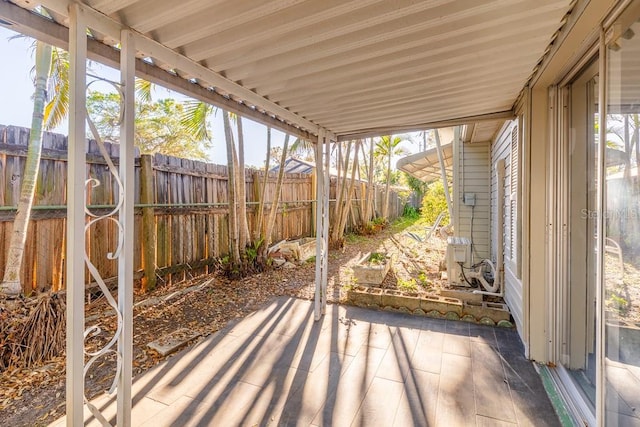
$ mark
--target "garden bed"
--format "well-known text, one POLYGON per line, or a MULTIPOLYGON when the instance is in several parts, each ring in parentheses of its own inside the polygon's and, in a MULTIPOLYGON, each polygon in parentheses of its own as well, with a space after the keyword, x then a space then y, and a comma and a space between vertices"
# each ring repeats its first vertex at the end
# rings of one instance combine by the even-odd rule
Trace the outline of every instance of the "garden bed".
POLYGON ((393 262, 393 258, 385 252, 371 252, 366 254, 352 267, 354 279, 358 284, 368 286, 378 286, 382 284, 385 278, 388 273, 393 262))
POLYGON ((460 320, 494 326, 509 327, 513 326, 510 320, 510 313, 506 305, 501 303, 468 301, 464 302, 460 299, 420 292, 409 292, 356 285, 347 290, 347 301, 354 305, 367 308, 382 309, 388 311, 395 311, 436 318, 445 318, 451 320, 460 320))

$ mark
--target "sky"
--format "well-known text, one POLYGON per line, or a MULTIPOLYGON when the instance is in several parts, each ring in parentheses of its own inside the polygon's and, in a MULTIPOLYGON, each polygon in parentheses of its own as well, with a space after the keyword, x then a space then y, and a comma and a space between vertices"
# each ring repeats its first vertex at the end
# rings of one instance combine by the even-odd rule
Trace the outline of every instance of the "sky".
MULTIPOLYGON (((31 122, 33 86, 32 73, 34 53, 31 47, 33 40, 25 37, 11 39, 16 33, 0 26, 0 95, 0 124, 30 127, 31 122)), ((266 127, 248 119, 243 119, 243 127, 245 142, 245 162, 247 166, 263 167, 266 154, 266 127)), ((210 118, 213 138, 213 147, 208 153, 208 161, 218 164, 226 164, 226 149, 224 139, 224 133, 221 114, 217 114, 210 118)), ((90 65, 92 74, 114 81, 119 81, 119 71, 94 62, 90 65)), ((154 99, 173 98, 179 101, 187 100, 185 96, 157 86, 153 94, 154 99)), ((284 133, 274 129, 272 133, 272 147, 282 146, 284 141, 284 133)), ((114 90, 107 84, 91 84, 91 90, 110 91, 114 90)), ((417 145, 403 142, 402 146, 408 153, 417 151, 417 145)), ((67 121, 52 131, 68 135, 67 121)), ((296 140, 292 138, 290 142, 296 140)))

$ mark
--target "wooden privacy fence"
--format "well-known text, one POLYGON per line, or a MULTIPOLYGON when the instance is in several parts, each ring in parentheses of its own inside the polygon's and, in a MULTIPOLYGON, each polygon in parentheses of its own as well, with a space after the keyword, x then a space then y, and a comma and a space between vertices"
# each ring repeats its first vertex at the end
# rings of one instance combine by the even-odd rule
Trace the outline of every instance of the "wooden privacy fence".
MULTIPOLYGON (((135 227, 133 235, 126 238, 134 238, 134 268, 138 279, 142 276, 143 264, 142 255, 144 247, 155 244, 153 265, 158 281, 174 281, 209 273, 217 259, 228 252, 228 178, 226 166, 212 164, 156 154, 152 156, 135 156, 135 227)), ((45 133, 33 210, 28 232, 22 271, 22 281, 26 295, 35 291, 58 290, 64 288, 64 264, 66 237, 67 138, 63 135, 45 133)), ((0 125, 0 242, 4 243, 0 256, 0 274, 4 271, 9 242, 19 196, 28 143, 29 129, 0 125)), ((287 174, 284 181, 272 241, 314 235, 313 200, 315 196, 311 175, 287 174)), ((100 185, 87 189, 87 204, 92 212, 102 213, 110 211, 117 201, 117 185, 94 141, 87 141, 87 177, 99 181, 100 185)), ((117 275, 117 263, 106 256, 116 248, 116 227, 112 221, 100 221, 92 226, 86 233, 86 251, 103 278, 114 279, 117 275)), ((256 223, 256 208, 264 172, 248 169, 245 175, 247 194, 247 212, 250 236, 256 223)), ((366 186, 359 182, 355 187, 355 199, 347 228, 361 216, 359 198, 364 197, 366 186)), ((274 198, 277 173, 270 173, 265 195, 265 217, 274 198)), ((399 196, 394 191, 390 196, 389 217, 394 218, 402 214, 403 204, 399 196)), ((376 212, 381 212, 384 199, 384 186, 377 186, 375 193, 376 212)), ((106 149, 117 166, 119 145, 106 143, 106 149)), ((335 198, 337 181, 334 177, 331 182, 331 198, 335 198)), ((90 277, 87 271, 85 279, 89 285, 90 277)))

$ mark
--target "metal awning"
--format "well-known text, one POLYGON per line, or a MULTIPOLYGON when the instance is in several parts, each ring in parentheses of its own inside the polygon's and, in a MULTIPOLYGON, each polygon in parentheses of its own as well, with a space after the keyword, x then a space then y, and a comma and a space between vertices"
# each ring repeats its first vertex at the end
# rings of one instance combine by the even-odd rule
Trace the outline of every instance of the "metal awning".
MULTIPOLYGON (((330 141, 350 139, 511 118, 516 99, 544 57, 576 0, 187 0, 16 0, 0 2, 0 24, 70 51, 69 184, 66 279, 74 285, 67 289, 67 425, 82 425, 84 406, 84 374, 96 357, 116 350, 117 425, 131 425, 131 387, 133 344, 133 195, 134 75, 300 137, 318 141, 314 149, 317 166, 315 320, 325 313, 327 295, 330 141), (98 218, 117 222, 121 247, 114 256, 118 261, 118 300, 111 303, 118 315, 118 331, 105 347, 85 364, 84 337, 94 329, 84 330, 84 286, 79 286, 85 278, 85 199, 86 161, 83 142, 86 134, 86 58, 120 67, 125 102, 119 168, 112 171, 122 184, 116 219, 108 215, 98 218)), ((424 172, 438 163, 436 151, 413 156, 424 172)), ((445 146, 445 164, 452 165, 452 148, 445 146)), ((87 405, 97 419, 106 422, 95 406, 87 405)))
MULTIPOLYGON (((575 1, 567 0, 400 0, 396 1, 370 0, 184 0, 85 0, 80 2, 90 21, 101 23, 90 28, 89 57, 109 62, 118 60, 109 50, 117 49, 120 30, 130 28, 136 39, 138 75, 159 83, 165 80, 168 87, 303 136, 317 135, 319 127, 327 130, 330 136, 345 139, 475 122, 476 118, 509 116, 518 95, 546 51, 575 1)), ((69 26, 68 6, 76 0, 15 0, 11 3, 0 2, 0 17, 23 33, 47 38, 52 44, 65 45, 65 35, 59 27, 69 26), (13 3, 29 11, 43 5, 52 19, 25 17, 16 12, 13 3)))
MULTIPOLYGON (((425 182, 430 182, 441 179, 441 169, 436 148, 435 147, 426 151, 411 155, 398 160, 396 167, 412 176, 425 182)), ((448 177, 451 179, 453 162, 453 143, 442 144, 443 157, 448 177)))

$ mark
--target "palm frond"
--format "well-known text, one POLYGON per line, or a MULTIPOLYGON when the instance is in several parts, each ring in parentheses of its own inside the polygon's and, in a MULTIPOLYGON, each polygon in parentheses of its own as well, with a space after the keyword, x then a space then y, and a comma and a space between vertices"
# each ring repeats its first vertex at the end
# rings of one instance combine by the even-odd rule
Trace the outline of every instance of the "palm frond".
POLYGON ((69 56, 68 52, 58 48, 53 48, 51 66, 49 74, 48 94, 47 92, 48 101, 44 113, 44 125, 46 129, 52 129, 60 125, 69 112, 69 56))
POLYGON ((211 138, 209 134, 208 124, 207 122, 209 114, 213 111, 213 107, 205 103, 198 101, 191 100, 183 102, 183 112, 180 118, 180 124, 185 127, 186 131, 192 135, 198 141, 210 140, 211 138))
POLYGON ((136 77, 135 82, 135 89, 136 95, 140 101, 147 103, 152 102, 152 93, 154 86, 152 83, 142 79, 136 77))

